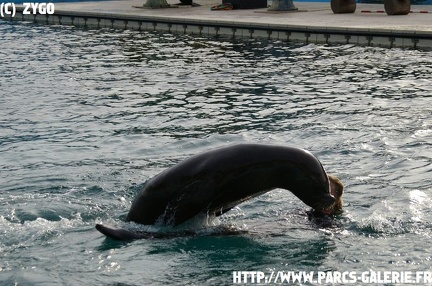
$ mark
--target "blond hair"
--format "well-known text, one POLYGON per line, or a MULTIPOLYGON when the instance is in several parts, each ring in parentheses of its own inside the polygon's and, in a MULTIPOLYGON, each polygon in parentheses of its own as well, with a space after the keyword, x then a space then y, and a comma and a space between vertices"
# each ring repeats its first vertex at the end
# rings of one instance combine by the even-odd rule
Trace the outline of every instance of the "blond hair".
POLYGON ((335 176, 331 175, 328 175, 328 176, 330 183, 330 193, 336 198, 336 202, 333 206, 332 208, 332 212, 333 214, 342 212, 343 207, 343 203, 342 196, 344 191, 344 187, 342 181, 341 183, 340 179, 335 176))

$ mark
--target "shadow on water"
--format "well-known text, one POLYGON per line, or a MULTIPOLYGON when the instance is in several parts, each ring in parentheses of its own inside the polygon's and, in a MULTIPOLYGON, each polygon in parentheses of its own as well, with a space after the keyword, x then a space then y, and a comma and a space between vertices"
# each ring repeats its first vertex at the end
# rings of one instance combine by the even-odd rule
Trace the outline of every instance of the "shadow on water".
MULTIPOLYGON (((145 255, 149 257, 169 257, 177 262, 173 265, 181 263, 182 267, 193 268, 199 267, 218 272, 232 271, 238 268, 239 262, 245 270, 258 268, 262 269, 274 267, 274 265, 290 265, 290 269, 319 268, 328 256, 336 247, 334 242, 330 236, 324 235, 312 221, 313 227, 307 226, 301 228, 290 226, 286 223, 275 223, 271 226, 258 225, 252 231, 246 231, 230 226, 223 226, 209 227, 193 231, 174 231, 170 229, 146 231, 149 237, 144 239, 121 241, 105 238, 101 245, 97 247, 98 251, 109 251, 115 249, 127 248, 131 249, 145 245, 145 255), (154 237, 150 237, 153 232, 154 237)), ((338 231, 339 227, 328 229, 329 232, 338 231)), ((213 272, 211 277, 218 276, 213 272)))
POLYGON ((168 243, 156 243, 150 246, 147 255, 152 256, 159 256, 174 257, 170 264, 171 271, 167 271, 162 278, 162 281, 194 281, 220 283, 225 283, 231 280, 230 276, 233 271, 253 270, 258 271, 271 271, 276 266, 282 268, 289 265, 289 270, 302 269, 316 269, 322 265, 328 256, 336 248, 331 240, 324 238, 282 237, 268 239, 268 237, 259 237, 251 233, 247 235, 231 236, 202 236, 176 239, 168 241, 168 243), (180 268, 188 271, 175 271, 180 268))
POLYGON ((101 244, 97 248, 96 246, 96 250, 101 252, 106 251, 113 249, 119 249, 125 247, 127 247, 132 242, 128 241, 121 241, 108 238, 105 238, 101 244))

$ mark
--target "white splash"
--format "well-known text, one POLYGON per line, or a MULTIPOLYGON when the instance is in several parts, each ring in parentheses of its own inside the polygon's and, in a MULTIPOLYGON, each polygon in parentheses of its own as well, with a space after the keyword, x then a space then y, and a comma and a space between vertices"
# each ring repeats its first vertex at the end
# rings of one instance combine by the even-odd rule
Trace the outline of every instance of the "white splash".
POLYGON ((409 208, 412 216, 411 219, 416 222, 421 222, 423 219, 423 215, 425 211, 429 211, 432 205, 432 201, 425 192, 424 192, 420 190, 412 190, 414 191, 410 191, 409 196, 410 201, 409 204, 409 208))

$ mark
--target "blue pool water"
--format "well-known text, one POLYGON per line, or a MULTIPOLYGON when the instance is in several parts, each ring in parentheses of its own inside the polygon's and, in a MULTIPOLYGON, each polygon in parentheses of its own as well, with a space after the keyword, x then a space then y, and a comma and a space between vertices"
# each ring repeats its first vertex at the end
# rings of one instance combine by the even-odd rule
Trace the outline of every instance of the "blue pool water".
POLYGON ((431 271, 432 187, 432 52, 362 47, 349 45, 337 46, 302 45, 279 42, 193 38, 189 36, 143 32, 104 30, 87 30, 71 27, 48 26, 0 21, 0 227, 0 284, 11 285, 226 285, 232 284, 232 271, 369 271, 431 271), (218 220, 196 221, 187 227, 200 231, 198 236, 121 242, 108 240, 94 229, 96 222, 138 229, 144 227, 123 222, 134 196, 145 181, 184 158, 220 146, 243 142, 278 144, 307 148, 319 158, 329 173, 339 176, 346 186, 344 213, 335 219, 336 228, 318 228, 306 218, 307 207, 287 191, 276 190, 240 205, 218 220), (227 226, 247 232, 241 235, 218 236, 216 229, 227 226))
MULTIPOLYGON (((411 4, 416 5, 432 5, 432 0, 411 0, 411 4)), ((359 0, 356 2, 360 3, 379 4, 384 4, 383 0, 359 0)), ((71 2, 85 2, 88 0, 50 0, 52 1, 47 1, 52 3, 71 2)), ((294 2, 325 2, 330 3, 330 0, 294 0, 294 2)), ((22 0, 14 0, 10 1, 3 1, 10 3, 21 4, 25 2, 29 2, 30 1, 22 0)), ((110 1, 108 0, 92 0, 92 2, 97 1, 110 1)), ((199 4, 199 0, 195 2, 199 4)))

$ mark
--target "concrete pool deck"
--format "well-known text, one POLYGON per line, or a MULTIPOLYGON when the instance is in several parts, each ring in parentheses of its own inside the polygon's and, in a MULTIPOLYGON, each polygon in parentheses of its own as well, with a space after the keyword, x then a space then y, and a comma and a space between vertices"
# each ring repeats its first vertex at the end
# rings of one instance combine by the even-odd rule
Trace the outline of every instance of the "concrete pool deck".
MULTIPOLYGON (((330 3, 316 2, 293 2, 300 11, 296 12, 269 12, 267 8, 215 11, 210 11, 211 7, 222 2, 215 0, 195 0, 199 7, 183 6, 173 8, 151 9, 136 8, 144 6, 145 0, 124 0, 118 1, 76 2, 55 3, 55 13, 51 15, 24 15, 21 8, 17 7, 17 14, 10 20, 19 20, 40 22, 50 24, 73 25, 91 27, 103 27, 140 30, 153 30, 167 32, 191 34, 206 37, 225 36, 237 38, 263 38, 310 43, 329 43, 356 44, 372 46, 414 48, 423 49, 432 49, 432 10, 431 5, 411 5, 411 14, 398 16, 390 16, 379 11, 384 10, 384 4, 367 4, 357 3, 356 12, 351 14, 334 14, 331 10, 330 3), (363 10, 372 11, 367 13, 363 10)), ((168 0, 168 4, 177 4, 177 0, 168 0)))

